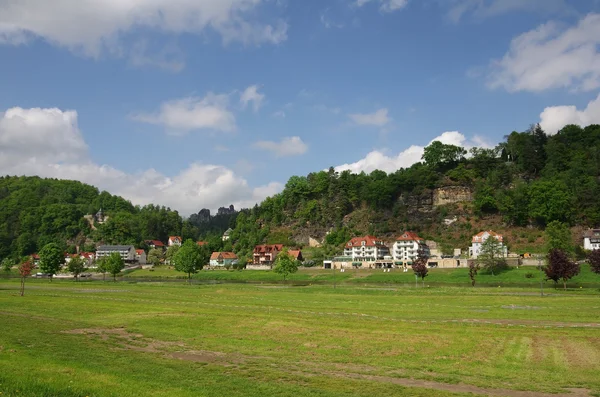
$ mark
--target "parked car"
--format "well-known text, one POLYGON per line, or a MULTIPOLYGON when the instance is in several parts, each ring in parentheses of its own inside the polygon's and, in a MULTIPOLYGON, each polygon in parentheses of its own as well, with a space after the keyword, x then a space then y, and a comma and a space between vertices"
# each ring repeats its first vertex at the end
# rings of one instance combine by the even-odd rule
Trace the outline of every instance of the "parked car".
POLYGON ((40 272, 36 273, 33 277, 38 278, 47 278, 51 277, 51 274, 47 273, 41 273, 40 272))

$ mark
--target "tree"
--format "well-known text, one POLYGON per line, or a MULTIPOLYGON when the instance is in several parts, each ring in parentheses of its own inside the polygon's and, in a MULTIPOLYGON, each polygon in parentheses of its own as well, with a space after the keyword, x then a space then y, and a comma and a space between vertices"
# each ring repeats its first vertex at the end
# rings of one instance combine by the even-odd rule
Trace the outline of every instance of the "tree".
POLYGON ((572 253, 574 249, 571 232, 567 225, 558 221, 551 221, 547 226, 545 232, 545 237, 546 243, 545 247, 546 253, 554 249, 559 249, 568 253, 572 253))
POLYGON ((470 261, 469 264, 469 278, 470 276, 472 286, 474 287, 476 282, 476 278, 477 274, 480 269, 480 264, 476 261, 470 261))
POLYGON ((580 270, 580 265, 570 259, 567 253, 559 249, 552 249, 548 255, 548 264, 544 269, 547 280, 552 280, 556 283, 562 279, 564 288, 566 291, 566 282, 573 277, 579 274, 580 270))
POLYGON ((85 263, 83 259, 78 255, 74 257, 72 257, 67 266, 68 271, 74 275, 76 281, 78 281, 78 279, 79 275, 85 271, 85 263))
POLYGON ((283 276, 285 282, 288 275, 292 274, 298 271, 298 265, 296 260, 290 255, 288 253, 287 249, 283 249, 277 256, 273 270, 274 272, 283 276))
POLYGON ((493 275, 506 267, 507 265, 504 255, 504 248, 501 242, 495 237, 491 235, 482 243, 480 253, 477 260, 478 264, 493 275))
POLYGON ((424 279, 428 274, 427 262, 429 258, 427 257, 425 249, 419 248, 417 257, 413 263, 412 268, 415 274, 422 279, 423 287, 424 285, 424 279))
POLYGON ((21 277, 21 285, 20 296, 24 296, 25 283, 26 277, 29 277, 34 267, 34 265, 31 260, 28 259, 19 265, 19 273, 21 277))
POLYGON ((124 262, 121 256, 118 252, 114 252, 104 260, 104 266, 106 266, 106 271, 113 276, 113 281, 117 282, 116 281, 116 276, 122 271, 125 266, 124 262))
POLYGON ((464 148, 457 146, 444 144, 439 141, 434 141, 424 149, 424 153, 422 157, 426 164, 433 167, 437 167, 442 165, 455 163, 463 159, 467 152, 464 148))
POLYGON ((15 264, 15 261, 12 259, 7 257, 2 260, 1 265, 2 269, 6 272, 10 272, 12 268, 15 264))
POLYGON ((65 259, 64 257, 64 253, 57 244, 53 243, 49 243, 42 248, 39 253, 40 260, 39 267, 42 272, 50 274, 50 279, 52 282, 52 277, 59 271, 65 259))
POLYGON ((600 250, 592 250, 588 255, 588 261, 590 265, 591 271, 597 274, 600 274, 600 250))
POLYGON ((157 266, 161 263, 164 258, 164 254, 162 250, 160 249, 153 248, 148 252, 147 261, 149 263, 153 265, 153 266, 157 266))
POLYGON ((180 248, 180 246, 176 245, 171 245, 167 250, 165 254, 165 258, 167 263, 171 264, 172 261, 174 257, 180 248))
POLYGON ((210 257, 208 253, 208 249, 199 246, 192 239, 188 239, 174 255, 172 259, 174 266, 177 271, 188 273, 188 283, 191 279, 191 274, 194 274, 201 270, 208 261, 210 257))

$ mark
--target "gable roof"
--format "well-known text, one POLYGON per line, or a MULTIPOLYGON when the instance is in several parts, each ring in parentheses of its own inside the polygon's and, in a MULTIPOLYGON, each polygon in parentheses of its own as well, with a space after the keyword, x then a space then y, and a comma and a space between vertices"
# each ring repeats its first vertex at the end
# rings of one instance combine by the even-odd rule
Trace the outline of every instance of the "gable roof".
POLYGON ((179 236, 169 236, 169 241, 177 240, 181 241, 183 239, 179 236))
POLYGON ((363 241, 365 242, 365 246, 371 247, 380 246, 384 244, 383 241, 374 236, 366 236, 362 237, 355 237, 346 243, 346 247, 350 248, 351 247, 355 247, 362 246, 363 241))
POLYGON ((220 258, 223 259, 237 259, 237 256, 232 252, 213 252, 211 255, 210 259, 212 260, 216 260, 220 258))
POLYGON ((225 237, 226 236, 228 235, 232 232, 234 231, 230 228, 228 229, 224 232, 225 237))
POLYGON ((97 251, 127 251, 131 249, 135 249, 133 245, 105 245, 97 247, 97 251))
POLYGON ((257 253, 266 253, 274 251, 281 251, 283 248, 283 244, 274 244, 270 245, 259 245, 255 246, 254 252, 257 253))
POLYGON ((396 241, 422 241, 423 239, 416 234, 416 233, 408 231, 405 231, 401 236, 397 237, 396 241))
POLYGON ((142 249, 136 249, 136 254, 141 255, 146 252, 142 249))
POLYGON ((489 230, 490 231, 483 231, 473 236, 472 241, 473 242, 482 242, 484 241, 484 237, 487 233, 490 236, 494 237, 500 242, 504 241, 503 240, 503 236, 493 231, 489 230))
POLYGON ((289 250, 288 253, 291 256, 295 259, 298 260, 301 258, 302 258, 302 254, 300 250, 289 250))
POLYGON ((152 245, 160 247, 164 247, 164 243, 158 240, 145 240, 145 243, 149 245, 152 245))
POLYGON ((600 237, 600 229, 589 229, 584 232, 584 238, 600 237))

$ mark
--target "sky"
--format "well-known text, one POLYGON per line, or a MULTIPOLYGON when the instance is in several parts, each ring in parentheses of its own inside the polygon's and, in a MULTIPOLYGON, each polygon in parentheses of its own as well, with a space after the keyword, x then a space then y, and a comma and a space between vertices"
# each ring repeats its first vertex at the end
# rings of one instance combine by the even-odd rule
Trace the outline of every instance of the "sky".
POLYGON ((467 147, 493 147, 512 131, 522 131, 539 122, 548 134, 556 134, 565 124, 600 124, 600 0, 51 0, 0 0, 0 175, 28 175, 79 180, 142 205, 153 203, 170 207, 185 215, 232 204, 238 208, 251 206, 282 190, 289 177, 335 167, 337 171, 368 172, 378 169, 391 172, 419 161, 426 145, 435 140, 467 147))

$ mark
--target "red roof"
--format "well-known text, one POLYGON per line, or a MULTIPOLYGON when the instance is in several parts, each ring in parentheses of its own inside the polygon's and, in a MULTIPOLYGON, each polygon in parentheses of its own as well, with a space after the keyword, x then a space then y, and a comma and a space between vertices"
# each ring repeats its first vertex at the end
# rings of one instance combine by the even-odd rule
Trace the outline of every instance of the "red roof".
POLYGON ((346 247, 362 246, 363 244, 361 243, 365 242, 365 246, 373 247, 375 246, 379 246, 384 244, 383 240, 378 239, 377 237, 371 236, 367 236, 363 237, 356 237, 351 239, 346 245, 346 247))
POLYGON ((400 236, 395 240, 400 241, 422 241, 423 239, 416 234, 416 233, 408 231, 406 231, 400 236))
POLYGON ((145 252, 144 251, 143 249, 136 249, 136 254, 141 255, 145 252))
POLYGON ((297 260, 302 257, 302 254, 300 250, 289 250, 288 253, 291 256, 295 259, 297 260))
POLYGON ((203 246, 209 243, 206 242, 204 241, 198 241, 197 244, 199 246, 203 246))
POLYGON ((90 252, 83 252, 79 255, 87 259, 91 258, 95 256, 95 254, 90 252))
POLYGON ((237 259, 237 256, 232 252, 213 252, 210 259, 212 260, 223 259, 237 259))
POLYGON ((169 240, 177 240, 181 241, 183 239, 179 236, 169 236, 169 240))
POLYGON ((275 244, 271 245, 259 245, 255 246, 254 252, 257 253, 268 253, 274 251, 281 251, 283 248, 283 244, 275 244))
POLYGON ((144 241, 149 245, 153 245, 159 247, 164 247, 164 245, 161 241, 157 240, 148 240, 144 241))
POLYGON ((491 236, 495 237, 499 242, 503 242, 503 236, 495 232, 490 230, 491 231, 483 231, 472 237, 472 242, 483 242, 483 236, 487 233, 491 236))
POLYGON ((32 254, 31 257, 35 260, 39 260, 40 258, 38 254, 32 254))

